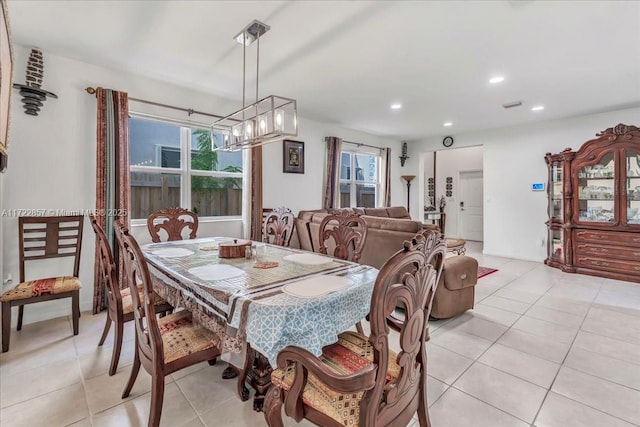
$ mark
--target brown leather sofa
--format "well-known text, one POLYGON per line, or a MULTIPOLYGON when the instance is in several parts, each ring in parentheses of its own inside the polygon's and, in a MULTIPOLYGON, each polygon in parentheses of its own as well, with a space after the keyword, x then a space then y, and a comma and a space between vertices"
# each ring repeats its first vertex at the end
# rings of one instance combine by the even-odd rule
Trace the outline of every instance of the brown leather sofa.
MULTIPOLYGON (((368 235, 362 255, 360 263, 380 268, 389 257, 402 247, 404 241, 412 238, 425 228, 438 227, 430 225, 424 225, 420 222, 412 220, 405 207, 400 206, 387 208, 346 208, 362 215, 368 227, 368 235)), ((446 257, 439 284, 436 289, 431 316, 439 319, 452 317, 474 307, 474 287, 477 282, 478 263, 474 258, 463 255, 446 257)), ((319 248, 319 228, 323 218, 329 213, 326 209, 301 211, 295 221, 295 225, 300 249, 317 252, 319 248)))

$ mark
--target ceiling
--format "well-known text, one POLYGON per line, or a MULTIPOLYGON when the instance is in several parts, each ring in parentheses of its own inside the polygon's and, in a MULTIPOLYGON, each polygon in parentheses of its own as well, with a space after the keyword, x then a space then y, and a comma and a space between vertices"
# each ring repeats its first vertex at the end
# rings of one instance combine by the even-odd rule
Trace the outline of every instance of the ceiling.
MULTIPOLYGON (((297 99, 300 115, 375 134, 410 140, 510 126, 640 105, 640 2, 588 1, 317 1, 50 1, 7 1, 14 44, 39 47, 47 52, 115 69, 135 73, 240 101, 242 84, 242 47, 231 39, 254 18, 271 25, 271 30, 261 39, 260 96, 275 94, 297 99), (521 100, 524 106, 506 110, 501 104, 521 100), (487 81, 498 74, 505 77, 504 82, 493 86, 487 81), (532 105, 544 104, 544 111, 531 112, 532 105), (402 110, 389 109, 394 101, 403 104, 402 110), (454 122, 450 128, 442 127, 446 121, 454 122)), ((249 93, 255 92, 255 44, 248 48, 249 93)))

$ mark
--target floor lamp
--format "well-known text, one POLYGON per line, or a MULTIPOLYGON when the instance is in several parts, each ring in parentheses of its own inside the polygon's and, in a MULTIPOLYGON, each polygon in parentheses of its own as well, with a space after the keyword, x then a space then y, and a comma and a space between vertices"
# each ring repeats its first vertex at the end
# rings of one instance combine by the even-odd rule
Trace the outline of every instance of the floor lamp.
POLYGON ((415 177, 415 175, 403 175, 405 176, 400 176, 406 181, 407 185, 407 210, 410 214, 410 188, 411 182, 415 177))

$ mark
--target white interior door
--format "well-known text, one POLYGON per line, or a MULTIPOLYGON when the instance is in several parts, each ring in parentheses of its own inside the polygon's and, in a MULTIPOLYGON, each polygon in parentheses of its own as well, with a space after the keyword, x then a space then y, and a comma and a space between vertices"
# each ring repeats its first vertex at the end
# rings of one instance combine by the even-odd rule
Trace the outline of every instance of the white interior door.
POLYGON ((483 171, 469 171, 467 172, 460 172, 460 200, 458 208, 459 210, 459 223, 460 237, 467 240, 479 241, 483 241, 483 171))

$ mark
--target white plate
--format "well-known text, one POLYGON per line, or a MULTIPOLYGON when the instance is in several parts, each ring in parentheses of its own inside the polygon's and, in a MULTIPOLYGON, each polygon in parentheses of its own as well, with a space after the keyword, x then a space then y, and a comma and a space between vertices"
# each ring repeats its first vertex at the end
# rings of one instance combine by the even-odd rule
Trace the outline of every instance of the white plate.
POLYGON ((293 262, 300 264, 309 265, 319 265, 331 263, 333 259, 328 257, 314 254, 302 253, 304 254, 298 254, 288 255, 282 258, 285 260, 293 262))
POLYGON ((181 257, 188 256, 194 254, 194 252, 188 249, 182 248, 163 248, 154 250, 150 252, 154 255, 167 258, 172 257, 181 257))
POLYGON ((230 265, 222 264, 210 264, 204 266, 196 267, 188 270, 188 272, 203 280, 224 280, 240 276, 244 274, 244 271, 230 265))
POLYGON ((325 275, 321 276, 315 276, 292 283, 286 285, 282 288, 283 292, 296 297, 309 298, 325 295, 350 286, 353 282, 349 279, 342 277, 330 275, 325 275))

